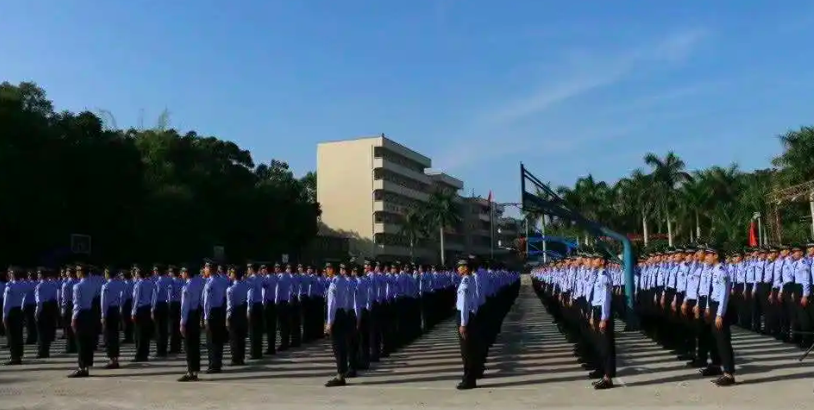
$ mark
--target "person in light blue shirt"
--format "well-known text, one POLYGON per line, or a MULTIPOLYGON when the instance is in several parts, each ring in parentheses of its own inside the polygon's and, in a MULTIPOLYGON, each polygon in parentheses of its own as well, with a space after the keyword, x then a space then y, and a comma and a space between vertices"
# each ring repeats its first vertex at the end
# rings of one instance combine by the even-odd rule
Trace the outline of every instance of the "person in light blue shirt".
POLYGON ((181 277, 179 271, 175 266, 168 267, 168 276, 172 281, 169 296, 169 355, 181 353, 182 337, 180 331, 181 297, 182 289, 186 282, 181 277))
POLYGON ((155 325, 156 358, 162 358, 167 357, 170 327, 170 300, 172 293, 173 281, 160 266, 155 265, 153 269, 153 278, 154 284, 151 302, 151 317, 155 325))
POLYGON ((181 279, 185 281, 181 293, 181 309, 179 321, 179 329, 184 339, 184 348, 186 355, 187 370, 186 374, 179 378, 179 382, 188 382, 197 381, 201 364, 200 341, 201 337, 202 299, 205 284, 203 279, 198 276, 195 270, 190 271, 185 266, 180 269, 181 279))
POLYGON ((24 295, 23 306, 24 320, 26 331, 26 336, 25 345, 37 345, 36 316, 36 307, 35 288, 37 283, 36 274, 34 271, 29 270, 26 275, 26 279, 23 280, 25 296, 24 295))
POLYGON ((292 330, 291 315, 291 300, 293 292, 294 283, 291 272, 290 266, 286 266, 285 271, 282 271, 279 264, 275 264, 274 268, 278 275, 276 293, 276 307, 278 318, 279 331, 281 341, 277 351, 285 351, 291 346, 291 334, 292 330))
POLYGON ((94 362, 94 348, 95 344, 94 337, 97 336, 93 308, 96 295, 96 286, 90 278, 85 266, 77 265, 75 269, 79 281, 73 286, 73 309, 71 317, 71 325, 77 338, 78 356, 78 369, 68 376, 74 378, 81 378, 89 376, 89 368, 93 366, 94 362))
POLYGON ((125 287, 119 276, 115 274, 109 269, 105 269, 104 274, 106 281, 102 286, 100 302, 101 304, 101 321, 103 328, 106 352, 109 362, 105 368, 110 369, 116 369, 120 367, 119 361, 120 351, 119 331, 121 323, 121 309, 122 295, 125 287))
POLYGON ((228 332, 225 325, 226 305, 225 307, 226 291, 228 285, 214 268, 209 261, 204 264, 204 271, 205 283, 203 295, 203 310, 204 322, 206 326, 206 333, 208 360, 208 367, 205 373, 212 374, 220 373, 222 370, 222 361, 224 346, 228 338, 228 332))
POLYGON ((347 276, 347 267, 343 264, 339 264, 340 274, 335 277, 333 266, 329 263, 325 268, 327 276, 331 281, 327 290, 325 334, 331 337, 332 348, 336 364, 337 375, 326 383, 325 387, 337 387, 346 385, 346 376, 348 369, 348 336, 354 324, 349 320, 350 316, 348 311, 350 295, 349 280, 347 276))
POLYGON ((133 288, 132 306, 131 315, 134 325, 136 348, 133 362, 145 362, 149 360, 150 342, 154 332, 154 327, 151 313, 151 309, 155 284, 145 271, 141 270, 137 266, 132 269, 137 278, 133 288))
POLYGON ((616 376, 616 353, 615 344, 614 321, 612 310, 612 281, 605 267, 607 261, 602 255, 590 255, 592 268, 596 270, 596 278, 593 282, 590 292, 591 296, 591 310, 590 321, 593 325, 598 335, 598 341, 601 358, 599 362, 602 379, 594 383, 594 388, 600 390, 614 387, 612 379, 616 376))
POLYGON ((732 283, 733 279, 729 270, 725 269, 720 260, 720 255, 715 248, 706 249, 706 263, 711 269, 711 290, 705 316, 709 318, 710 327, 715 340, 715 345, 712 356, 712 363, 707 368, 700 370, 703 376, 720 376, 713 382, 719 386, 729 386, 735 384, 734 374, 735 370, 734 356, 731 341, 730 325, 734 319, 733 312, 728 309, 732 290, 732 283))
POLYGON ((59 284, 56 279, 53 271, 45 268, 37 268, 38 281, 35 286, 35 300, 36 302, 35 313, 38 337, 37 336, 38 346, 37 358, 46 358, 50 357, 50 350, 52 342, 56 339, 56 334, 57 320, 59 313, 58 300, 59 284))
POLYGON ((7 341, 9 346, 10 360, 4 363, 6 365, 21 365, 24 352, 24 320, 23 305, 28 285, 25 281, 24 273, 21 269, 14 267, 10 267, 7 272, 8 281, 4 289, 2 312, 2 319, 6 332, 7 341))
POLYGON ((260 276, 262 277, 263 287, 262 293, 263 295, 264 313, 265 331, 267 342, 267 347, 264 353, 267 355, 276 355, 277 324, 278 318, 276 300, 277 290, 278 274, 269 271, 266 265, 260 266, 260 276))
POLYGON ((265 282, 265 278, 257 272, 258 265, 249 262, 246 267, 247 274, 244 280, 247 288, 247 299, 250 341, 250 359, 257 360, 261 359, 263 354, 264 308, 263 304, 264 300, 263 291, 265 282))
POLYGON ((133 288, 135 283, 134 276, 131 270, 122 270, 119 278, 122 283, 122 295, 121 316, 123 336, 122 344, 128 344, 133 343, 134 325, 132 316, 133 298, 133 288))
POLYGON ((464 259, 458 261, 458 271, 461 276, 461 280, 457 288, 456 311, 457 334, 463 363, 463 373, 461 382, 455 387, 459 390, 468 390, 476 387, 477 374, 480 369, 480 353, 477 346, 478 332, 475 319, 477 306, 477 290, 469 269, 469 262, 464 259))
POLYGON ((227 301, 226 316, 226 325, 230 336, 231 360, 231 365, 236 366, 241 366, 245 364, 246 338, 248 334, 248 308, 247 303, 248 289, 248 285, 243 278, 245 274, 234 267, 229 268, 229 276, 232 281, 232 285, 227 289, 226 296, 227 301))

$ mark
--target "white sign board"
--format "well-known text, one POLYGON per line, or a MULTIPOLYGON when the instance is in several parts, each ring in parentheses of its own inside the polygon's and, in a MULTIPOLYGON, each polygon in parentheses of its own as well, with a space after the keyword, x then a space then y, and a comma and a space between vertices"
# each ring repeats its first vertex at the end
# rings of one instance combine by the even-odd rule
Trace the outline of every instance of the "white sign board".
POLYGON ((289 263, 289 255, 287 254, 282 254, 281 257, 281 262, 284 264, 289 263))
POLYGON ((214 246, 213 249, 213 258, 216 260, 223 260, 225 257, 225 248, 222 246, 214 246))

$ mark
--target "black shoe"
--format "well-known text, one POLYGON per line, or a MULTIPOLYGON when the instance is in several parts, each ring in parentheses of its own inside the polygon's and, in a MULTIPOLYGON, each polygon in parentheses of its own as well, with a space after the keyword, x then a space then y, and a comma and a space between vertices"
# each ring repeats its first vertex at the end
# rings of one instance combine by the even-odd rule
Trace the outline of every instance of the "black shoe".
POLYGON ((120 368, 120 364, 117 362, 109 362, 104 368, 104 369, 115 370, 113 369, 118 369, 120 368))
POLYGON ((22 365, 22 361, 20 360, 10 360, 4 363, 5 366, 9 366, 22 365))
POLYGON ((231 361, 230 364, 230 366, 244 366, 245 364, 245 362, 243 361, 231 361))
POLYGON ((207 374, 217 374, 222 373, 222 370, 220 369, 208 369, 204 372, 207 374))
POLYGON ((716 376, 722 375, 723 371, 722 373, 721 369, 717 366, 710 365, 705 368, 699 370, 701 375, 705 377, 716 376))
POLYGON ((69 378, 84 378, 89 376, 89 372, 86 370, 84 370, 79 369, 68 375, 69 378))
POLYGON ((186 374, 184 375, 177 380, 180 382, 192 382, 197 381, 199 380, 197 376, 197 375, 186 374))
POLYGON ((599 390, 610 389, 614 387, 614 385, 612 381, 604 378, 599 381, 593 384, 594 389, 599 390))
POLYGON ((467 382, 463 381, 456 385, 456 389, 459 390, 468 390, 473 389, 477 387, 475 382, 467 382))
POLYGON ((597 369, 589 373, 588 378, 590 379, 594 379, 601 378, 604 376, 603 372, 597 369))
POLYGON ((711 382, 720 387, 725 387, 734 385, 736 382, 733 376, 729 376, 723 375, 717 379, 711 382))
POLYGON ((353 378, 357 377, 357 371, 354 369, 349 369, 345 374, 345 378, 353 378))
POLYGON ((325 385, 325 387, 337 387, 343 386, 347 385, 345 379, 334 378, 334 379, 329 380, 325 385))

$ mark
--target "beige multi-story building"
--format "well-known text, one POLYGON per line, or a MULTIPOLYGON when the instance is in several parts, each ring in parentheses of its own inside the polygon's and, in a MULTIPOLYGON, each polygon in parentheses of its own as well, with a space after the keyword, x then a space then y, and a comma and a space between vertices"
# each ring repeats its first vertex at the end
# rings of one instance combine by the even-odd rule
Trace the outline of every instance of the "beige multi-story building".
MULTIPOLYGON (((411 254, 410 240, 401 233, 401 219, 412 209, 421 209, 427 205, 432 192, 438 188, 456 192, 463 188, 463 182, 446 174, 429 172, 432 164, 430 158, 388 139, 383 134, 379 136, 321 143, 317 147, 317 198, 322 210, 321 222, 327 229, 350 239, 350 253, 359 256, 387 259, 407 259, 411 254)), ((434 238, 423 238, 411 248, 414 258, 436 262, 440 255, 440 247, 434 238)), ((447 255, 464 250, 464 226, 448 227, 445 233, 445 247, 447 255)))

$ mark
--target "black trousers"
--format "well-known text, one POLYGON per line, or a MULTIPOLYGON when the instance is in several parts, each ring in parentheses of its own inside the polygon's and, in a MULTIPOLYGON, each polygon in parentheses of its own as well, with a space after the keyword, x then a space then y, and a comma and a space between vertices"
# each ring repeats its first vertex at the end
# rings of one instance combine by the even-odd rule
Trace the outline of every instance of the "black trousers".
POLYGON ((370 354, 371 350, 370 339, 370 322, 371 312, 364 308, 361 312, 361 316, 359 319, 359 325, 357 335, 359 346, 358 363, 363 368, 368 368, 370 361, 370 354))
POLYGON ((78 351, 78 368, 85 369, 92 367, 94 363, 94 348, 97 343, 94 339, 97 338, 97 327, 94 321, 94 312, 91 310, 83 310, 78 313, 75 321, 76 327, 75 331, 76 335, 78 351))
MULTIPOLYGON (((6 335, 6 332, 5 327, 2 320, 0 318, 0 337, 2 337, 6 335)), ((2 294, 0 294, 0 308, 2 307, 4 303, 4 299, 2 294)))
POLYGON ((276 307, 281 340, 280 345, 281 350, 289 347, 291 343, 291 323, 290 306, 288 302, 280 302, 276 307))
POLYGON ((611 378, 616 377, 616 363, 615 328, 613 314, 606 322, 607 324, 604 332, 599 330, 599 324, 601 316, 601 307, 593 307, 593 316, 595 319, 595 323, 597 335, 598 348, 600 357, 598 363, 604 376, 611 378))
POLYGON ((134 317, 135 342, 136 346, 135 357, 136 360, 147 360, 149 356, 151 339, 154 331, 154 327, 151 315, 151 308, 148 304, 137 309, 135 319, 134 317))
POLYGON ((20 362, 24 353, 24 314, 22 308, 11 308, 6 319, 7 323, 6 333, 8 342, 11 362, 20 362))
POLYGON ((348 314, 343 310, 337 310, 331 329, 331 336, 332 348, 336 364, 337 374, 343 375, 348 372, 349 356, 348 341, 350 324, 348 314))
POLYGON ((25 304, 23 307, 24 321, 26 329, 26 335, 25 344, 37 344, 36 314, 35 316, 36 308, 36 304, 25 304))
POLYGON ((121 317, 119 306, 110 306, 107 310, 104 325, 104 338, 107 357, 111 359, 118 359, 120 355, 120 347, 119 332, 121 317))
POLYGON ((66 342, 65 353, 72 354, 77 352, 76 339, 73 329, 71 325, 71 320, 73 308, 73 304, 69 302, 61 313, 62 323, 66 342))
POLYGON ((710 307, 711 311, 710 330, 714 338, 716 355, 713 355, 713 359, 712 364, 721 366, 724 372, 734 375, 735 367, 734 354, 731 342, 731 324, 735 317, 729 310, 723 318, 723 326, 719 330, 715 325, 716 312, 719 306, 718 302, 711 302, 710 307))
POLYGON ((455 331, 458 339, 463 365, 463 372, 462 381, 465 383, 475 383, 480 367, 479 361, 480 357, 480 353, 477 346, 477 339, 479 331, 475 322, 471 320, 473 316, 470 312, 469 321, 465 328, 466 337, 462 337, 459 330, 461 326, 461 311, 456 311, 456 324, 455 331))
POLYGON ((132 298, 124 301, 121 310, 121 316, 123 336, 123 340, 125 343, 129 343, 133 342, 134 324, 132 318, 132 298))
POLYGON ((359 357, 360 359, 360 332, 359 323, 355 311, 346 312, 347 319, 348 349, 348 365, 349 369, 354 371, 360 368, 359 357))
POLYGON ((302 336, 302 305, 295 295, 294 300, 290 305, 290 312, 291 334, 291 347, 297 347, 301 344, 302 336))
POLYGON ((59 314, 57 302, 55 300, 43 303, 36 319, 38 336, 37 340, 38 346, 38 356, 43 357, 48 357, 50 354, 51 343, 56 339, 56 328, 59 314))
POLYGON ((311 297, 303 294, 300 298, 300 303, 302 335, 302 342, 307 342, 313 339, 313 321, 311 315, 312 308, 313 306, 311 297))
POLYGON ((208 359, 208 368, 211 370, 220 370, 222 367, 222 362, 224 345, 228 337, 228 333, 225 327, 225 311, 224 307, 217 307, 210 310, 206 324, 207 347, 208 359))
POLYGON ((267 339, 267 347, 266 354, 276 354, 277 322, 277 311, 275 301, 266 301, 264 308, 265 331, 267 339))
POLYGON ((254 303, 249 311, 249 322, 250 344, 250 355, 252 359, 258 359, 262 357, 263 351, 264 312, 264 306, 260 303, 254 303))
POLYGON ((169 338, 170 336, 169 349, 170 353, 178 353, 181 351, 182 337, 180 331, 181 307, 180 301, 176 302, 171 302, 169 305, 169 338))
POLYGON ((201 363, 201 351, 200 353, 201 337, 201 314, 200 310, 196 309, 190 311, 188 315, 187 322, 185 326, 184 343, 184 348, 186 355, 187 371, 190 373, 196 373, 200 371, 201 363))
POLYGON ((381 328, 380 322, 382 313, 382 305, 378 302, 373 302, 371 311, 369 313, 369 322, 368 327, 370 350, 370 361, 378 362, 381 354, 382 345, 381 328))
POLYGON ((233 364, 242 364, 245 362, 246 338, 248 331, 247 306, 244 304, 242 305, 235 306, 233 314, 227 319, 229 326, 229 331, 231 354, 232 355, 231 362, 233 364))
POLYGON ((165 302, 157 302, 152 313, 155 326, 155 332, 156 354, 157 356, 162 357, 167 355, 169 332, 169 304, 165 302))
POLYGON ((94 353, 98 348, 99 342, 99 338, 102 334, 103 331, 101 321, 101 301, 100 296, 95 296, 92 301, 91 310, 90 308, 91 313, 92 329, 94 333, 93 346, 94 353))

